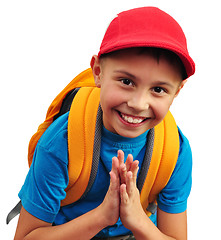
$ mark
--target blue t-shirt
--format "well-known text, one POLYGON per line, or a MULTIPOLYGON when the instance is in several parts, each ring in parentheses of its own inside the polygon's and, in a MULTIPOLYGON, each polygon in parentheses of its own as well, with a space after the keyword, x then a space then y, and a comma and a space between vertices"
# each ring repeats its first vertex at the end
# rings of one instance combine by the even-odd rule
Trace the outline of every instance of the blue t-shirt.
MULTIPOLYGON (((96 178, 92 187, 84 198, 68 206, 60 207, 60 201, 66 197, 65 189, 68 184, 68 157, 67 134, 68 112, 55 121, 46 131, 41 138, 38 143, 34 154, 33 161, 23 186, 19 194, 23 207, 31 214, 44 221, 53 223, 57 225, 65 223, 95 208, 101 204, 105 196, 109 186, 110 180, 109 173, 111 169, 112 157, 117 155, 117 150, 122 149, 125 153, 126 157, 130 152, 135 159, 139 160, 139 164, 141 167, 146 148, 146 138, 148 131, 135 138, 128 138, 117 135, 110 132, 103 127, 102 131, 100 161, 98 166, 98 170, 96 178)), ((178 160, 173 173, 167 185, 160 193, 158 199, 158 205, 161 210, 170 213, 177 213, 184 212, 187 207, 187 201, 191 188, 192 155, 188 140, 187 140, 179 129, 180 139, 180 150, 178 160)), ((115 225, 103 229, 97 236, 102 237, 122 235, 130 233, 129 230, 124 227, 119 219, 115 225)), ((156 221, 153 215, 151 221, 156 221)))

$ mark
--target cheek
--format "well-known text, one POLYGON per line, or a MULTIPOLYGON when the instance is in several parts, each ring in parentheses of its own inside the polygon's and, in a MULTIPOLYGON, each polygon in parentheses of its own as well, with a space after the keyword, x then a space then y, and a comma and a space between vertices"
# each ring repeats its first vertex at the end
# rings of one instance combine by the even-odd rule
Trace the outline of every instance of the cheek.
POLYGON ((102 92, 101 91, 100 100, 100 104, 103 111, 103 114, 106 115, 110 115, 110 112, 113 106, 113 102, 111 100, 111 95, 107 92, 108 93, 102 92))
POLYGON ((170 103, 160 102, 162 103, 159 103, 152 108, 155 118, 155 119, 157 122, 161 122, 163 120, 167 113, 170 107, 170 103))
POLYGON ((102 105, 104 109, 109 110, 111 108, 117 107, 119 105, 123 102, 122 96, 123 95, 119 94, 119 91, 113 90, 114 91, 110 91, 103 89, 101 91, 100 99, 101 107, 102 105))

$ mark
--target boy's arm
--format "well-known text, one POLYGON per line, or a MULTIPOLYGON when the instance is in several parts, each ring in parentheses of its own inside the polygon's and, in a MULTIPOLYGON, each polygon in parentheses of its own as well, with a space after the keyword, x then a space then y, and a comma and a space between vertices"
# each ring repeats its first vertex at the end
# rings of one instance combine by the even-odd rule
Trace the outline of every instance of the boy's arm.
POLYGON ((158 213, 161 212, 158 216, 159 220, 158 223, 161 222, 158 226, 158 228, 154 225, 150 219, 146 216, 146 220, 145 218, 141 218, 139 222, 134 222, 134 224, 133 229, 131 229, 136 239, 137 240, 162 240, 160 239, 167 240, 175 240, 173 239, 180 240, 185 240, 187 239, 187 235, 186 212, 178 214, 171 214, 164 212, 159 209, 158 213))
POLYGON ((21 213, 18 224, 16 234, 14 240, 28 240, 30 239, 35 240, 39 239, 43 240, 70 239, 79 239, 89 240, 101 230, 105 227, 105 219, 103 219, 99 209, 95 209, 67 223, 57 226, 53 226, 49 223, 43 221, 35 217, 30 214, 22 207, 21 213))
POLYGON ((109 225, 112 225, 116 223, 119 217, 119 176, 119 163, 117 159, 113 157, 112 169, 110 173, 110 184, 109 189, 102 204, 93 210, 71 221, 61 225, 53 226, 49 223, 43 221, 33 216, 29 213, 23 208, 22 209, 20 215, 16 232, 14 240, 27 240, 31 239, 52 240, 60 239, 64 240, 69 239, 88 240, 95 236, 98 232, 109 225))
POLYGON ((187 238, 187 211, 183 212, 184 213, 173 214, 167 213, 158 208, 157 214, 158 218, 157 222, 159 230, 165 234, 169 236, 174 236, 175 239, 184 240, 188 239, 187 238))

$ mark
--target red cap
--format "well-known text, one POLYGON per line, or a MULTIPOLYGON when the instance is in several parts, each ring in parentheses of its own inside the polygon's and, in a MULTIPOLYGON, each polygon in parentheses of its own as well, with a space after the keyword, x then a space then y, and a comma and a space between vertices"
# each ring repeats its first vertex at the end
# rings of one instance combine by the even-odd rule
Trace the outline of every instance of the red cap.
POLYGON ((113 19, 108 28, 105 34, 98 53, 98 57, 103 54, 111 52, 122 49, 136 47, 153 47, 166 49, 171 51, 177 54, 183 63, 188 77, 194 74, 195 70, 195 63, 189 55, 187 48, 186 38, 182 29, 178 23, 169 15, 163 11, 157 8, 153 7, 142 7, 133 9, 119 13, 117 17, 113 19))

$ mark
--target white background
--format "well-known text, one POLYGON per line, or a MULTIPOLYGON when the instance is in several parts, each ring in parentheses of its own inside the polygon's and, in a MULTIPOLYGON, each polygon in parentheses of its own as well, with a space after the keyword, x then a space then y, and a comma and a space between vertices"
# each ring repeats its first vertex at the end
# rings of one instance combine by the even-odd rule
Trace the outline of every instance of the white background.
POLYGON ((91 56, 98 53, 101 40, 110 21, 118 12, 136 7, 148 5, 156 6, 169 13, 180 23, 187 37, 189 51, 196 64, 196 74, 191 77, 172 107, 172 111, 180 127, 191 143, 193 154, 193 185, 188 204, 188 219, 189 239, 220 239, 220 219, 221 211, 219 199, 221 178, 220 169, 220 141, 221 131, 219 122, 220 112, 220 69, 221 39, 220 28, 221 18, 219 1, 196 1, 190 0, 182 1, 172 0, 144 1, 120 0, 116 1, 96 0, 91 1, 59 0, 40 0, 36 1, 28 0, 1 0, 0 5, 0 118, 1 133, 0 158, 1 163, 0 172, 1 195, 0 202, 0 239, 13 239, 18 217, 14 219, 9 226, 5 224, 6 215, 19 199, 17 195, 23 183, 28 170, 27 159, 27 153, 28 141, 37 128, 38 124, 44 120, 47 108, 53 99, 68 83, 74 77, 89 66, 91 56))

